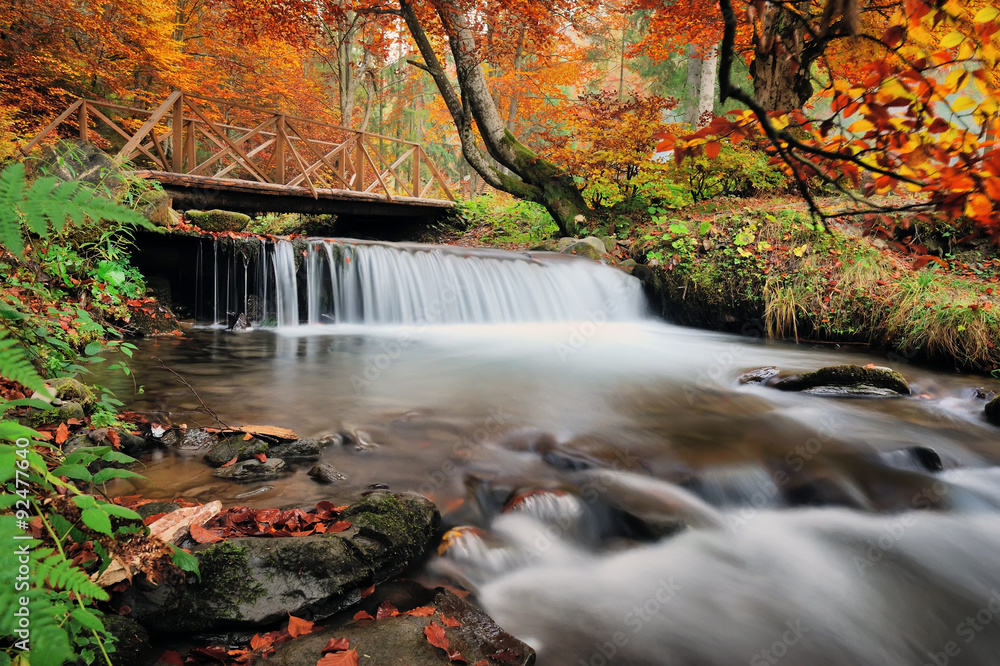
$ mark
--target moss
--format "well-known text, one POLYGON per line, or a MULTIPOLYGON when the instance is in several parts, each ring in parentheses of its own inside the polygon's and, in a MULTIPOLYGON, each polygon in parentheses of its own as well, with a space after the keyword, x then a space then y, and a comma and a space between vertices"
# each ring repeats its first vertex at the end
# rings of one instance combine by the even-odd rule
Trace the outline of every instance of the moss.
POLYGON ((408 558, 417 556, 422 553, 433 532, 432 521, 426 519, 426 508, 409 503, 405 504, 393 494, 386 492, 374 492, 367 495, 347 509, 343 515, 343 519, 350 521, 364 534, 376 536, 381 541, 390 546, 391 552, 408 558))
POLYGON ((202 229, 209 232, 242 231, 250 221, 250 217, 241 213, 215 209, 207 211, 188 210, 186 215, 193 223, 202 229))
POLYGON ((64 377, 55 379, 48 382, 55 391, 55 397, 65 400, 70 400, 78 403, 86 409, 92 407, 95 403, 95 398, 92 390, 87 386, 78 380, 70 377, 64 377))
POLYGON ((218 608, 218 617, 234 620, 243 619, 239 610, 240 605, 253 603, 266 593, 265 589, 253 576, 250 566, 246 548, 238 547, 228 542, 220 542, 198 556, 201 579, 199 598, 218 608))

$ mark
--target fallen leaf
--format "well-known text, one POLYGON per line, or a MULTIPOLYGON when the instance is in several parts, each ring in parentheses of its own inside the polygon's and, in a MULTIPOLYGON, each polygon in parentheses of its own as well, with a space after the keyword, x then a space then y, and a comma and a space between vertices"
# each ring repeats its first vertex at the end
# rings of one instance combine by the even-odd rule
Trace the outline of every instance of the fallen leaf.
POLYGON ((287 629, 288 632, 293 638, 308 634, 314 631, 314 622, 309 621, 293 616, 289 613, 289 623, 287 629))
POLYGON ((457 627, 461 625, 459 621, 454 618, 449 618, 451 617, 445 616, 442 612, 442 624, 447 627, 457 627))
POLYGON ((390 601, 384 601, 378 608, 376 615, 376 620, 382 620, 390 617, 394 617, 400 615, 397 609, 390 601))
POLYGON ((442 649, 447 653, 450 649, 450 644, 449 640, 445 634, 444 628, 433 621, 424 629, 425 636, 431 645, 442 649))
POLYGON ((373 593, 375 589, 375 584, 369 587, 362 590, 360 594, 362 598, 366 598, 373 593))
POLYGON ((331 638, 326 645, 321 651, 323 653, 338 651, 345 651, 350 649, 349 640, 348 638, 331 638))
POLYGON ((158 661, 171 666, 183 666, 184 661, 179 652, 172 650, 167 650, 161 654, 158 661))
POLYGON ((359 611, 352 617, 356 621, 374 621, 374 618, 368 612, 364 611, 359 611))
POLYGON ((196 524, 191 524, 189 529, 192 538, 199 544, 210 543, 216 543, 223 540, 220 536, 211 531, 196 524))
POLYGON ((234 456, 232 459, 220 466, 223 468, 229 467, 235 464, 238 460, 238 456, 234 456))
POLYGON ((426 606, 422 606, 410 610, 404 614, 409 615, 415 617, 425 617, 433 615, 436 611, 435 607, 426 606))
POLYGON ((243 441, 249 441, 254 438, 253 437, 250 433, 246 433, 243 438, 243 441))
POLYGON ((351 523, 346 521, 338 521, 328 526, 327 533, 333 533, 345 531, 351 527, 351 523))
POLYGON ((252 456, 263 463, 267 461, 267 454, 265 453, 256 453, 252 456))
POLYGON ((68 438, 69 432, 68 427, 66 423, 61 423, 57 428, 54 441, 58 445, 62 445, 68 438))
POLYGON ((356 650, 352 649, 346 652, 330 653, 325 655, 317 662, 316 666, 358 666, 358 655, 356 650))
POLYGON ((118 433, 113 429, 109 429, 107 433, 107 438, 112 444, 115 449, 119 449, 121 445, 120 441, 120 437, 118 433))
POLYGON ((250 645, 251 649, 256 651, 261 649, 265 649, 269 647, 273 644, 273 639, 266 636, 261 636, 260 634, 256 634, 251 638, 250 645))

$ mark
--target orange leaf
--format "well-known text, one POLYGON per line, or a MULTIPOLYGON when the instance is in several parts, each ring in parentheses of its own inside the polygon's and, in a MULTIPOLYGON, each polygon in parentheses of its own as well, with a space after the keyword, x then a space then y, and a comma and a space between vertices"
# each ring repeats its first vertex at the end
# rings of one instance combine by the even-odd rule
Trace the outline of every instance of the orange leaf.
POLYGON ((374 621, 374 618, 368 612, 364 611, 359 611, 352 617, 356 621, 374 621))
POLYGON ((366 598, 371 595, 374 591, 375 589, 375 585, 373 585, 369 587, 362 590, 360 594, 361 594, 361 598, 366 598))
POLYGON ((344 652, 332 653, 326 654, 317 662, 316 666, 358 666, 358 655, 355 649, 344 652))
POLYGON ((211 543, 222 541, 222 538, 213 532, 202 527, 196 524, 191 524, 190 529, 191 536, 198 544, 211 543))
POLYGON ((246 433, 243 438, 243 441, 248 441, 252 439, 253 437, 250 433, 246 433))
POLYGON ((109 429, 106 435, 107 439, 111 442, 114 448, 116 449, 120 448, 120 437, 118 433, 113 429, 109 429))
POLYGON ((733 132, 730 136, 730 140, 732 145, 736 145, 742 141, 745 137, 745 135, 741 133, 737 132, 733 132))
POLYGON ((449 640, 445 634, 443 627, 432 621, 424 630, 425 637, 431 645, 442 649, 446 652, 449 652, 450 646, 449 640))
POLYGON ((339 651, 345 651, 350 649, 349 640, 348 638, 331 638, 321 652, 323 653, 339 651))
POLYGON ((289 623, 287 629, 288 632, 293 638, 308 634, 314 631, 314 623, 291 615, 289 613, 289 623))
POLYGON ((436 611, 435 607, 426 606, 423 606, 412 609, 404 614, 416 617, 425 617, 433 615, 436 611))
POLYGON ((262 463, 267 461, 267 457, 266 454, 262 453, 256 453, 258 454, 254 454, 254 457, 258 459, 262 463))
POLYGON ((236 463, 238 460, 238 456, 234 456, 232 459, 225 463, 220 467, 224 468, 229 467, 236 463))
POLYGON ((705 145, 705 152, 706 156, 710 159, 716 158, 720 154, 721 148, 721 144, 718 142, 711 142, 705 145))
POLYGON ((333 533, 345 531, 351 527, 351 523, 346 521, 338 521, 328 526, 327 533, 333 533))
POLYGON ((273 644, 273 637, 263 636, 259 634, 255 634, 249 643, 252 650, 257 651, 263 648, 265 649, 273 644))
POLYGON ((454 618, 449 618, 451 617, 445 616, 442 612, 442 624, 447 627, 458 627, 461 623, 454 618))
POLYGON ((399 615, 399 613, 395 606, 390 601, 384 601, 378 608, 375 619, 380 620, 399 615))
POLYGON ((61 423, 58 427, 56 431, 55 440, 54 440, 57 445, 61 445, 67 440, 69 433, 66 423, 61 423))

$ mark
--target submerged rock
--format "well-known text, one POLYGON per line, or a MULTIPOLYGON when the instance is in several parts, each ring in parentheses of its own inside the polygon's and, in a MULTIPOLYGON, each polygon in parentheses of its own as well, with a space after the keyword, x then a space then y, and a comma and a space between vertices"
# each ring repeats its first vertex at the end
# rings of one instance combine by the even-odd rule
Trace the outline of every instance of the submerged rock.
POLYGON ((201 581, 190 575, 185 582, 152 584, 138 576, 130 587, 115 596, 111 605, 131 609, 130 617, 144 624, 153 633, 207 632, 265 626, 286 620, 289 614, 318 621, 360 601, 362 589, 392 577, 413 564, 429 544, 441 517, 431 501, 413 493, 376 492, 360 498, 341 514, 342 519, 351 523, 351 528, 337 533, 303 537, 250 537, 229 539, 203 548, 195 554, 199 561, 201 581))
MULTIPOLYGON (((451 651, 460 654, 466 663, 486 662, 525 666, 535 663, 535 654, 532 648, 503 630, 482 610, 442 587, 418 597, 420 606, 435 610, 432 616, 406 615, 405 610, 414 603, 399 606, 405 612, 376 621, 355 621, 348 617, 327 628, 293 640, 279 647, 264 663, 276 666, 296 666, 315 663, 320 657, 323 649, 331 638, 347 638, 351 647, 360 646, 359 651, 368 658, 362 663, 383 664, 407 664, 411 666, 435 666, 447 662, 444 652, 432 646, 424 633, 433 622, 441 628, 451 651), (450 619, 444 625, 442 615, 450 619)), ((383 598, 379 596, 364 604, 364 610, 374 617, 383 598)), ((394 598, 384 600, 395 605, 401 603, 394 598)))
POLYGON ((236 463, 229 467, 223 467, 213 472, 214 476, 240 482, 266 480, 274 478, 286 470, 286 463, 281 458, 269 458, 263 462, 255 458, 236 463))
POLYGON ((739 376, 737 380, 739 384, 759 384, 764 383, 778 375, 779 371, 776 366, 766 366, 745 372, 739 376))
POLYGON ((322 446, 318 440, 310 439, 300 439, 293 441, 287 441, 274 445, 270 445, 267 451, 268 455, 284 459, 301 460, 314 460, 320 457, 322 446))
POLYGON ((308 475, 319 483, 327 484, 346 481, 347 477, 331 465, 326 463, 320 463, 315 465, 309 470, 308 475))
POLYGON ((778 390, 807 392, 824 395, 851 397, 856 396, 885 397, 910 394, 910 388, 904 377, 900 373, 885 367, 865 367, 854 365, 841 365, 822 368, 815 371, 782 378, 767 383, 778 390))
POLYGON ((180 436, 176 443, 177 448, 182 450, 193 451, 201 449, 211 449, 217 442, 219 438, 215 434, 199 428, 194 428, 184 431, 180 436))
POLYGON ((984 410, 987 418, 990 422, 996 425, 1000 425, 1000 396, 997 396, 987 403, 984 410))
POLYGON ((269 446, 266 442, 255 438, 248 440, 244 440, 242 435, 218 440, 204 458, 205 462, 211 466, 218 467, 235 458, 239 461, 248 460, 259 454, 268 454, 269 446))

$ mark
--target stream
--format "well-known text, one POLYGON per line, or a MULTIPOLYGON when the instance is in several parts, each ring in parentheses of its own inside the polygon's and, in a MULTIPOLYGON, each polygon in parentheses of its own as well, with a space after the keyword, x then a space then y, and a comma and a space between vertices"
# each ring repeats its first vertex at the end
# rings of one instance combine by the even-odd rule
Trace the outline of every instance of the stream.
POLYGON ((440 506, 451 547, 431 557, 419 575, 430 582, 460 581, 500 625, 537 649, 542 664, 1000 664, 1000 431, 985 422, 974 388, 1000 389, 990 378, 935 371, 829 346, 794 345, 674 326, 648 315, 639 283, 618 270, 574 257, 326 240, 310 242, 297 262, 290 242, 262 249, 259 256, 203 262, 201 323, 183 336, 141 340, 130 366, 145 391, 135 396, 131 378, 103 373, 94 378, 154 422, 217 426, 200 405, 202 400, 227 424, 266 424, 293 428, 302 437, 342 436, 321 454, 347 481, 325 487, 306 476, 311 462, 276 480, 240 485, 214 477, 199 451, 170 451, 147 462, 144 482, 118 482, 112 492, 260 507, 344 501, 376 483, 427 494, 440 506), (773 365, 791 373, 845 363, 891 365, 910 381, 912 396, 889 399, 836 399, 737 383, 744 370, 773 365), (272 326, 234 334, 220 327, 222 298, 272 326), (162 366, 182 375, 197 395, 162 366))

